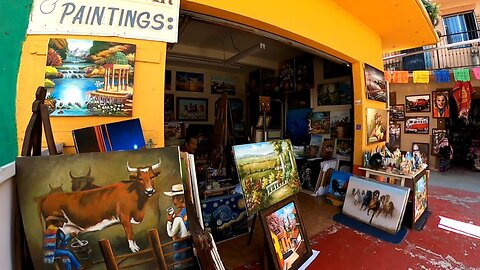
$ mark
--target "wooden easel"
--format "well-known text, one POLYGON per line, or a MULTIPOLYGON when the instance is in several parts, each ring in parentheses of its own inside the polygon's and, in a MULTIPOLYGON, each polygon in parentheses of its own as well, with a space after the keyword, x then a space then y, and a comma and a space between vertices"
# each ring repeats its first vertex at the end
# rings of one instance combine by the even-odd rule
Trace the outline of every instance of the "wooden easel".
MULTIPOLYGON (((57 153, 50 122, 48 109, 46 105, 44 104, 47 90, 41 86, 36 89, 36 98, 32 105, 32 115, 26 130, 22 147, 21 156, 41 156, 42 129, 42 123, 50 155, 56 155, 57 153)), ((15 269, 34 269, 31 256, 28 249, 25 232, 23 227, 18 196, 18 193, 15 191, 13 196, 16 196, 15 201, 14 223, 15 233, 14 231, 15 251, 15 269)))

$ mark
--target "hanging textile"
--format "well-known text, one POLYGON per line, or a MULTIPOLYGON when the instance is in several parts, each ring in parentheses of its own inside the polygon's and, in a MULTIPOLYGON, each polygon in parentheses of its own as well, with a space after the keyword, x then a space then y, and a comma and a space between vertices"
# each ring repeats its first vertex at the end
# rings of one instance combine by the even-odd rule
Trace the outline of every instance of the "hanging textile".
POLYGON ((416 83, 429 83, 429 78, 430 74, 429 71, 413 71, 413 82, 416 83))
POLYGON ((435 81, 441 83, 450 82, 450 75, 448 70, 438 70, 434 72, 435 81))
POLYGON ((480 80, 480 69, 479 67, 475 67, 474 69, 473 67, 473 71, 476 79, 479 80, 480 80))
POLYGON ((393 83, 408 83, 408 71, 394 71, 393 74, 393 80, 392 78, 393 83))
POLYGON ((453 89, 452 93, 456 102, 459 113, 458 118, 465 118, 468 122, 468 116, 470 108, 472 96, 475 92, 475 91, 470 82, 456 82, 453 89))
POLYGON ((384 71, 384 75, 385 81, 392 82, 392 76, 391 71, 384 71))
POLYGON ((455 69, 453 70, 454 74, 454 80, 457 81, 466 82, 470 81, 470 73, 469 69, 455 69))

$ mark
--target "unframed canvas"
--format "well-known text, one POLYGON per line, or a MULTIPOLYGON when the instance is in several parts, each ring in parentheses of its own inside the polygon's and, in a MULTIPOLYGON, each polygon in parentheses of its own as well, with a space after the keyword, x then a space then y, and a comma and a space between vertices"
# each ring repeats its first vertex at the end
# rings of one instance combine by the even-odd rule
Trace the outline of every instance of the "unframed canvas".
POLYGON ((304 225, 299 212, 298 201, 294 196, 292 196, 260 212, 260 216, 270 251, 275 270, 293 269, 297 269, 312 255, 312 251, 304 225))
POLYGON ((401 226, 407 203, 410 188, 394 185, 355 176, 350 177, 350 178, 342 212, 344 214, 358 220, 382 230, 386 231, 392 234, 398 232, 401 226))
MULTIPOLYGON (((69 262, 52 254, 51 261, 49 251, 43 248, 48 239, 43 236, 55 237, 55 233, 61 225, 65 224, 62 229, 68 236, 70 232, 80 232, 68 244, 77 260, 87 269, 104 269, 103 259, 97 242, 102 239, 109 239, 116 256, 132 254, 132 251, 144 250, 151 247, 146 234, 149 229, 157 228, 161 242, 164 244, 172 241, 172 237, 167 234, 167 209, 171 207, 173 211, 181 210, 173 205, 172 195, 181 194, 180 189, 172 193, 173 186, 182 187, 178 147, 163 148, 134 151, 125 151, 37 157, 23 157, 16 159, 18 192, 27 241, 35 269, 55 269, 55 263, 63 267, 69 262), (150 175, 143 181, 138 181, 136 177, 141 174, 150 175), (62 222, 54 227, 50 226, 46 229, 47 224, 54 225, 53 221, 62 222), (144 173, 137 172, 137 168, 143 168, 144 173), (131 233, 132 237, 127 236, 126 231, 131 233), (45 259, 50 263, 45 263, 45 259)), ((142 269, 152 269, 156 263, 150 262, 138 267, 142 269)), ((126 258, 128 264, 136 260, 135 258, 126 258)), ((54 250, 62 249, 53 242, 54 250)))

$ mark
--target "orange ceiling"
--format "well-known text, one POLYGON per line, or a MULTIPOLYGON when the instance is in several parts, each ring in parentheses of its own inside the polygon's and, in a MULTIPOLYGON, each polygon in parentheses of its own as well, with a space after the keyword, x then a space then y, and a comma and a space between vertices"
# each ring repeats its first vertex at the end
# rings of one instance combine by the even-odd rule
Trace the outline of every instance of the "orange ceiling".
POLYGON ((382 1, 376 0, 333 0, 340 6, 348 11, 373 30, 378 33, 381 38, 382 46, 383 53, 438 43, 438 38, 426 12, 420 0, 386 0, 382 1))

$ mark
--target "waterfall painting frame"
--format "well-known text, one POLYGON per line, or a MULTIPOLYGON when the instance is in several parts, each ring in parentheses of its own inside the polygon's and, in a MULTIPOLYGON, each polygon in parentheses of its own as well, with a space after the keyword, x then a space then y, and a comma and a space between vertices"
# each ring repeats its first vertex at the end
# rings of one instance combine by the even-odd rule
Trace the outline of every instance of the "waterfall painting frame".
POLYGON ((45 102, 51 116, 117 116, 121 117, 132 116, 133 106, 134 78, 134 71, 136 48, 135 44, 130 44, 92 40, 68 39, 50 39, 48 45, 44 85, 47 89, 47 96, 45 102))

